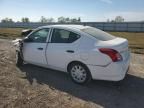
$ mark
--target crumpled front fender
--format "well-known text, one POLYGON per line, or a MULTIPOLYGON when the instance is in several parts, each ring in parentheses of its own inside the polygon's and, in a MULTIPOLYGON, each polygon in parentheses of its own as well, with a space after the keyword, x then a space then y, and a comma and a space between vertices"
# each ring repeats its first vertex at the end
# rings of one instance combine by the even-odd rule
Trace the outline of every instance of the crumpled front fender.
POLYGON ((15 39, 17 40, 13 40, 12 42, 16 49, 16 51, 17 51, 21 52, 22 50, 23 44, 22 39, 15 39))

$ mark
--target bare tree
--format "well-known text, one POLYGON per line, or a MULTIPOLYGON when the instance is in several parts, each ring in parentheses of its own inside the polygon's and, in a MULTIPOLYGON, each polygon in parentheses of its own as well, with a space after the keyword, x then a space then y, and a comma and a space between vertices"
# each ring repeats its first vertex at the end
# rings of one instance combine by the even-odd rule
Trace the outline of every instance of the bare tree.
POLYGON ((68 18, 63 17, 59 17, 58 20, 59 23, 72 23, 81 22, 81 18, 79 16, 78 20, 77 18, 72 18, 66 17, 68 18))
POLYGON ((59 23, 65 23, 66 22, 66 18, 62 17, 59 17, 58 20, 59 23))
POLYGON ((79 16, 78 21, 79 22, 81 22, 81 18, 79 16))
POLYGON ((121 16, 116 16, 115 19, 109 20, 111 19, 107 19, 107 22, 124 22, 124 18, 121 16))
POLYGON ((43 23, 47 23, 47 19, 43 16, 41 16, 40 22, 43 23))
POLYGON ((5 18, 0 21, 3 23, 13 23, 14 21, 10 18, 5 18))
POLYGON ((68 17, 64 19, 66 20, 65 21, 69 23, 70 21, 71 23, 71 19, 68 17))
POLYGON ((47 22, 55 22, 54 18, 49 18, 48 17, 47 22))
POLYGON ((110 19, 107 19, 107 22, 110 22, 110 19))
POLYGON ((41 16, 40 22, 44 23, 53 22, 55 21, 54 18, 47 18, 43 16, 41 16))
POLYGON ((29 18, 25 17, 20 20, 24 23, 29 23, 30 22, 29 18))
POLYGON ((121 16, 117 16, 116 15, 115 22, 124 22, 124 18, 121 16))

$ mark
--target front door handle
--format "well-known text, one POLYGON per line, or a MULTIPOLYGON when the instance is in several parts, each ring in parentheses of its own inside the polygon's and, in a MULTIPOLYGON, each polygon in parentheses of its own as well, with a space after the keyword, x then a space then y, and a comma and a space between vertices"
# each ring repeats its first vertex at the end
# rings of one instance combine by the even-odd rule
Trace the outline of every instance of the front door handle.
POLYGON ((67 50, 66 52, 70 53, 74 53, 74 51, 72 50, 67 50))
POLYGON ((39 50, 43 50, 43 48, 36 48, 39 50))

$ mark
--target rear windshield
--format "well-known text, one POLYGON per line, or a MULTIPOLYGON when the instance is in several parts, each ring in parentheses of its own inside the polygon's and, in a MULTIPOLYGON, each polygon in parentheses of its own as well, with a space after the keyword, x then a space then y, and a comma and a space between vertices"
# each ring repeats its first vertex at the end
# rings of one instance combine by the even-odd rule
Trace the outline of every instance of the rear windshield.
POLYGON ((88 27, 80 30, 94 37, 99 40, 104 41, 113 40, 111 39, 117 38, 101 30, 97 29, 93 27, 88 27))

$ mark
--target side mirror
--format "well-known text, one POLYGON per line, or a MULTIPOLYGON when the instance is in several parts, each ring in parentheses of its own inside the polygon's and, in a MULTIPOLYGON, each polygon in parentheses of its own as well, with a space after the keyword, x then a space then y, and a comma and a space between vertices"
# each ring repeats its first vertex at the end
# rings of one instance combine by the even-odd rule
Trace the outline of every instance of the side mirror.
POLYGON ((28 38, 26 38, 22 41, 27 43, 29 42, 32 42, 32 39, 28 38))

